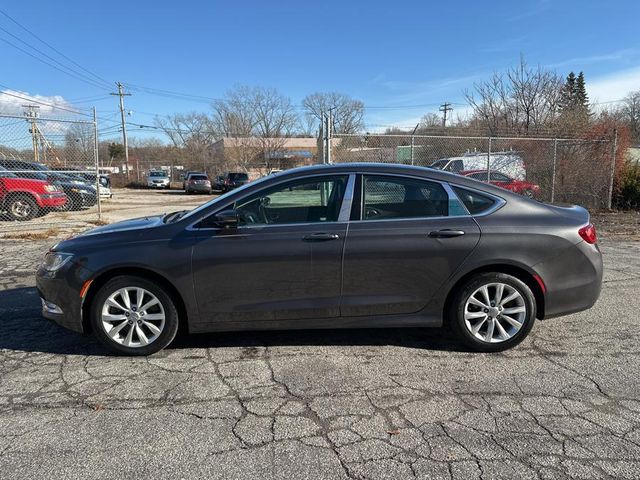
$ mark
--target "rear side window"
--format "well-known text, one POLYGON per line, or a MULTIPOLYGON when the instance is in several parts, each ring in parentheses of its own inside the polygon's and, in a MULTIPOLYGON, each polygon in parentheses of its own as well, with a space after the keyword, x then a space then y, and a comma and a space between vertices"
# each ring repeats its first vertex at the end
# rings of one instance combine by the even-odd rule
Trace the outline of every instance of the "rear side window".
POLYGON ((480 214, 488 210, 495 205, 496 201, 492 198, 474 191, 467 190, 463 188, 454 186, 452 185, 453 190, 463 203, 471 215, 480 214))
POLYGON ((374 176, 364 176, 362 220, 397 219, 423 217, 440 217, 449 215, 449 198, 444 188, 438 183, 409 178, 374 176))

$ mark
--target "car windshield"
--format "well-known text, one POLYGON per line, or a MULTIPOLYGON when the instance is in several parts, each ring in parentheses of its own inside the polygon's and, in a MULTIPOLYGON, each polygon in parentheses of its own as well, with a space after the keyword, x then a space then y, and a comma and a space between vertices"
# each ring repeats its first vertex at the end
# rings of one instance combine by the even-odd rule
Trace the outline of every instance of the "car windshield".
POLYGON ((167 173, 168 172, 160 171, 153 171, 148 175, 151 177, 158 177, 165 178, 168 176, 167 173))
POLYGON ((192 175, 188 178, 191 180, 208 180, 208 177, 205 175, 192 175))
POLYGON ((448 159, 442 159, 436 161, 430 165, 432 168, 439 169, 443 169, 445 166, 449 161, 448 159))
POLYGON ((229 178, 234 181, 241 181, 248 180, 248 175, 245 173, 229 173, 229 178))

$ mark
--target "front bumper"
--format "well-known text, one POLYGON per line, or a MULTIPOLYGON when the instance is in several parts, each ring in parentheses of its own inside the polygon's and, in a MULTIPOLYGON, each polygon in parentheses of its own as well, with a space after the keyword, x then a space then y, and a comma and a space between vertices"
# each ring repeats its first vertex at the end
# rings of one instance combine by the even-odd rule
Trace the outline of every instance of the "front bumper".
POLYGON ((149 182, 148 185, 149 188, 168 188, 169 186, 169 181, 165 181, 163 182, 149 182))
POLYGON ((552 318, 585 310, 591 308, 596 302, 599 297, 602 287, 603 269, 602 255, 597 245, 581 242, 564 251, 559 255, 535 265, 533 268, 541 277, 546 286, 544 318, 552 318))
POLYGON ((67 201, 68 201, 66 193, 51 193, 49 194, 44 194, 40 195, 40 199, 39 203, 41 208, 55 208, 59 207, 64 206, 67 201))
POLYGON ((51 272, 39 267, 36 273, 36 286, 42 302, 42 316, 53 321, 63 327, 80 333, 84 331, 83 325, 82 310, 83 298, 79 295, 83 284, 89 277, 89 272, 78 264, 66 265, 56 272, 51 272))

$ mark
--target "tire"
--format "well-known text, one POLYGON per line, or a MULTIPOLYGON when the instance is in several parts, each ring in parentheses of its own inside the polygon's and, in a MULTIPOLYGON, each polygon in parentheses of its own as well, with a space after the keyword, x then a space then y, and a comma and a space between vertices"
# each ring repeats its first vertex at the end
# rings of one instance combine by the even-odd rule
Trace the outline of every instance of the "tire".
POLYGON ((10 198, 5 205, 7 212, 7 214, 11 220, 18 221, 27 221, 32 219, 38 215, 40 211, 39 207, 34 199, 30 195, 24 194, 19 195, 15 195, 10 198))
POLYGON ((473 350, 480 352, 496 352, 506 350, 520 343, 532 329, 536 316, 536 301, 531 289, 523 282, 516 277, 503 273, 489 272, 475 275, 464 283, 454 295, 450 306, 448 319, 453 330, 461 341, 473 350), (490 302, 487 309, 477 303, 487 305, 483 291, 486 286, 490 302), (494 302, 500 294, 500 288, 502 288, 501 302, 494 302), (475 334, 472 330, 479 327, 475 334), (492 336, 487 339, 492 330, 492 336), (513 296, 514 300, 507 300, 513 296), (503 305, 499 305, 506 300, 503 305))
POLYGON ((92 302, 90 320, 93 331, 99 341, 114 353, 133 356, 146 356, 160 351, 172 342, 178 330, 179 316, 173 299, 162 287, 147 279, 135 276, 117 276, 107 282, 97 293, 92 302), (129 309, 123 296, 119 293, 126 289, 128 293, 130 302, 129 309), (140 289, 145 291, 142 296, 142 305, 137 297, 140 289), (110 299, 122 308, 118 308, 106 302, 110 299), (153 303, 154 297, 157 302, 146 308, 144 306, 153 303), (106 332, 115 330, 113 336, 106 332), (139 307, 145 308, 143 312, 139 307), (151 324, 156 329, 150 328, 151 324))
POLYGON ((75 199, 71 196, 67 195, 67 200, 65 204, 58 209, 61 211, 76 211, 81 210, 81 203, 82 202, 77 199, 75 199))

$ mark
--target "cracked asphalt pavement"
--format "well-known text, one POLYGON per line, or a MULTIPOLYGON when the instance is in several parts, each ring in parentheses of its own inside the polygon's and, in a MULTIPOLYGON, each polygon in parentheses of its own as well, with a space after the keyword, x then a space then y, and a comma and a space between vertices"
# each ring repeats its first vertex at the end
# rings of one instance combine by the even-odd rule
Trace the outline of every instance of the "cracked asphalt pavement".
POLYGON ((92 339, 65 330, 41 318, 32 274, 51 241, 0 240, 0 478, 81 478, 336 479, 349 478, 386 479, 603 478, 640 479, 640 242, 606 240, 601 243, 605 260, 605 282, 601 297, 593 310, 537 323, 528 339, 513 350, 498 354, 469 353, 445 332, 422 329, 232 333, 180 337, 172 347, 150 358, 111 357, 92 339))

